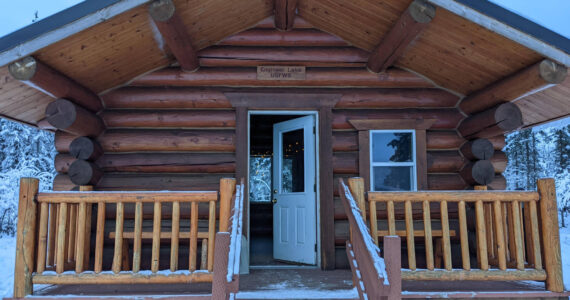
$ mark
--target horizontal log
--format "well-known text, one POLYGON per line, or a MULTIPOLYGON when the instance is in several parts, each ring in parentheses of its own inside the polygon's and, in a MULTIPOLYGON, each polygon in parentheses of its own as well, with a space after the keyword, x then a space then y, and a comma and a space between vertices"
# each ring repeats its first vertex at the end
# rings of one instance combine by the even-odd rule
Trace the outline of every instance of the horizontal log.
POLYGON ((122 108, 148 108, 171 109, 176 109, 197 108, 201 109, 216 108, 232 108, 231 104, 222 91, 196 88, 154 87, 149 88, 139 87, 124 87, 112 91, 101 96, 102 99, 107 109, 122 108))
POLYGON ((128 154, 104 154, 96 163, 106 172, 125 172, 148 173, 234 173, 236 165, 235 160, 235 155, 232 153, 130 153, 128 154))
POLYGON ((210 151, 231 152, 235 152, 235 135, 234 131, 222 130, 109 130, 97 139, 105 153, 119 152, 158 151, 168 151, 172 152, 189 151, 210 151))
POLYGON ((153 128, 175 128, 224 127, 235 127, 236 121, 235 111, 209 110, 210 111, 199 110, 109 110, 105 110, 101 116, 108 128, 132 128, 136 127, 153 128))
POLYGON ((493 180, 488 186, 491 190, 506 190, 507 188, 507 183, 506 179, 503 175, 499 174, 496 174, 494 179, 493 180))
POLYGON ((194 71, 200 67, 196 53, 196 52, 192 44, 192 41, 181 16, 176 10, 174 3, 170 0, 158 0, 150 3, 148 8, 149 10, 149 14, 152 18, 165 43, 183 70, 188 71, 194 71))
POLYGON ((417 75, 410 72, 398 69, 391 69, 381 74, 373 74, 361 68, 306 68, 306 80, 257 80, 257 68, 202 68, 196 72, 190 73, 184 72, 178 68, 165 68, 143 76, 134 80, 130 85, 135 86, 229 86, 238 87, 242 86, 261 87, 265 86, 270 87, 316 87, 320 86, 325 87, 349 86, 360 87, 408 87, 412 88, 433 87, 431 83, 417 75))
POLYGON ((334 108, 405 108, 428 107, 455 107, 459 99, 457 96, 440 89, 401 89, 396 88, 392 89, 356 90, 347 90, 342 92, 343 95, 334 108))
POLYGON ((53 190, 56 191, 70 191, 74 190, 76 191, 78 190, 78 186, 77 186, 71 182, 70 177, 66 174, 59 174, 54 177, 53 184, 53 190))
POLYGON ((566 78, 567 72, 566 67, 548 59, 545 59, 494 83, 464 98, 458 107, 467 114, 472 114, 483 111, 499 104, 509 102, 528 95, 532 94, 556 84, 560 83, 566 78))
POLYGON ((96 185, 99 180, 103 175, 103 171, 95 164, 84 160, 78 159, 73 162, 69 167, 68 171, 68 175, 71 181, 76 185, 96 185))
POLYGON ((90 138, 86 137, 79 137, 74 139, 71 143, 69 147, 69 151, 72 156, 78 159, 93 161, 95 160, 103 154, 102 146, 96 141, 90 138))
POLYGON ((55 134, 54 136, 54 140, 55 148, 59 153, 69 153, 70 144, 71 144, 74 139, 78 137, 78 136, 58 130, 55 134))
POLYGON ((9 65, 9 71, 13 77, 26 83, 35 88, 56 98, 65 98, 70 100, 88 110, 96 112, 103 108, 101 101, 97 95, 88 89, 58 71, 30 56, 29 56, 9 65))
POLYGON ((478 139, 469 141, 461 146, 460 151, 466 159, 471 160, 480 160, 489 159, 493 156, 494 150, 493 144, 487 139, 478 139))
POLYGON ((213 278, 213 274, 204 272, 195 272, 187 274, 157 274, 149 275, 145 273, 135 274, 137 273, 121 273, 115 274, 108 273, 100 274, 91 273, 73 274, 66 274, 66 273, 54 275, 35 275, 33 278, 33 284, 119 284, 168 284, 179 283, 184 284, 202 282, 212 282, 213 278))
POLYGON ((450 174, 428 174, 427 178, 428 180, 428 190, 463 190, 468 187, 468 186, 459 174, 455 173, 450 174))
POLYGON ((58 192, 40 193, 37 197, 37 202, 60 203, 95 203, 99 202, 112 203, 132 203, 141 202, 145 203, 168 202, 202 202, 217 201, 218 197, 218 192, 214 191, 170 191, 166 193, 161 191, 156 192, 152 191, 147 192, 123 191, 116 192, 110 191, 104 193, 100 192, 84 192, 79 193, 69 192, 58 192))
POLYGON ((445 129, 454 129, 463 117, 456 109, 404 109, 398 110, 387 109, 383 110, 335 110, 333 113, 333 129, 355 129, 349 122, 349 120, 368 119, 434 119, 438 120, 432 125, 432 128, 445 129))
POLYGON ((60 153, 55 156, 54 162, 55 168, 58 173, 67 173, 69 169, 69 167, 76 159, 75 157, 69 154, 62 154, 60 153))
MULTIPOLYGON (((436 131, 428 130, 426 134, 426 146, 428 150, 445 150, 456 149, 466 141, 458 135, 456 131, 442 131, 438 130, 436 131)), ((337 152, 354 151, 358 151, 358 135, 356 131, 333 131, 333 151, 337 152)))
POLYGON ((499 150, 496 150, 490 160, 491 160, 493 165, 495 173, 499 174, 504 172, 506 169, 508 161, 508 159, 505 153, 499 150))
POLYGON ((335 36, 315 29, 311 29, 284 31, 280 31, 273 28, 267 29, 254 28, 233 35, 224 39, 218 43, 218 45, 229 46, 255 46, 259 47, 278 46, 289 46, 304 47, 319 46, 338 47, 349 46, 349 44, 340 38, 335 36))
POLYGON ((200 61, 200 65, 206 67, 255 67, 259 65, 291 65, 313 67, 363 67, 368 57, 368 52, 354 47, 263 47, 235 46, 213 46, 201 50, 198 54, 200 61))
MULTIPOLYGON (((455 173, 459 172, 465 163, 465 159, 456 151, 427 151, 427 173, 455 173)), ((336 152, 333 156, 333 173, 338 174, 355 174, 359 173, 358 156, 358 152, 336 152)))
POLYGON ((95 189, 104 191, 139 190, 151 190, 200 191, 215 191, 219 190, 219 180, 223 177, 233 177, 233 174, 135 174, 113 173, 105 173, 97 185, 95 189))
POLYGON ((486 138, 497 136, 521 127, 523 124, 522 113, 516 104, 510 103, 504 103, 487 110, 468 117, 462 121, 458 128, 460 134, 467 139, 486 138))
POLYGON ((502 191, 500 192, 492 191, 472 190, 466 191, 442 191, 436 192, 432 191, 408 192, 369 192, 368 197, 369 201, 378 201, 385 202, 389 201, 400 202, 410 201, 415 202, 424 202, 422 201, 437 202, 445 201, 452 202, 458 202, 462 201, 469 202, 476 202, 482 200, 490 202, 493 201, 509 202, 516 201, 523 202, 538 201, 539 197, 538 193, 534 191, 502 191))
POLYGON ((106 129, 101 119, 96 115, 66 99, 60 98, 53 102, 49 103, 45 110, 46 118, 51 125, 58 129, 75 135, 84 136, 95 137, 101 134, 106 129))
MULTIPOLYGON (((493 269, 491 270, 455 270, 451 271, 441 270, 417 270, 413 271, 407 270, 403 270, 401 275, 403 280, 411 281, 426 280, 449 281, 454 281, 459 280, 463 281, 467 280, 474 281, 519 281, 523 280, 542 281, 546 280, 546 272, 543 270, 537 270, 533 269, 521 270, 510 269, 506 270, 493 269)), ((473 292, 468 292, 466 296, 472 298, 473 292)))
POLYGON ((465 182, 471 185, 486 185, 490 184, 493 180, 495 176, 494 168, 490 160, 481 160, 473 162, 468 163, 461 169, 460 173, 465 182))

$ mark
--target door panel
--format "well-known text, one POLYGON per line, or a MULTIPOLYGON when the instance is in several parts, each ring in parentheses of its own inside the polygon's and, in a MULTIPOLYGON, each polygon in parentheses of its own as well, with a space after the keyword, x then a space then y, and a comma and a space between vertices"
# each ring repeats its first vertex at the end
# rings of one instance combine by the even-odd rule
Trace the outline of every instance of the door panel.
POLYGON ((274 165, 273 195, 274 203, 273 209, 274 221, 274 253, 274 259, 307 264, 316 264, 316 164, 315 149, 314 116, 307 116, 283 122, 274 124, 273 133, 274 165))

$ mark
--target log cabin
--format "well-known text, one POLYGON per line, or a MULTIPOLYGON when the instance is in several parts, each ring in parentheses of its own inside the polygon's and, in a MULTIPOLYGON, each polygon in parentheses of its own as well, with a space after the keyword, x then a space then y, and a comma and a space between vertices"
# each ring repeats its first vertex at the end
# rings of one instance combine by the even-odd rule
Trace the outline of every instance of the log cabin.
MULTIPOLYGON (((216 273, 213 233, 230 231, 230 206, 239 211, 232 199, 243 199, 240 241, 241 272, 308 268, 325 277, 339 270, 359 268, 352 261, 366 262, 375 250, 361 247, 369 235, 381 251, 391 285, 373 284, 368 270, 362 288, 355 282, 359 295, 437 297, 457 288, 457 297, 472 295, 456 284, 427 292, 413 285, 414 281, 494 281, 533 280, 546 283, 540 288, 525 292, 528 297, 564 297, 556 212, 551 181, 538 181, 538 192, 507 193, 504 172, 507 162, 504 134, 570 115, 570 40, 487 1, 451 0, 320 1, 312 0, 137 0, 125 1, 86 1, 0 39, 0 116, 56 133, 54 194, 37 192, 37 182, 22 179, 18 233, 15 298, 33 293, 32 283, 80 284, 66 293, 83 293, 105 284, 213 282, 211 298, 224 299, 215 291, 216 276, 161 275, 160 270, 203 270, 216 273), (227 182, 231 177, 245 180, 236 186, 227 182), (27 228, 38 234, 37 238, 24 237, 27 228), (135 274, 149 269, 149 278, 135 274), (37 221, 26 220, 28 210, 37 221), (358 219, 368 224, 363 230, 358 219)), ((500 297, 522 286, 480 286, 479 297, 500 297)), ((160 294, 171 287, 156 287, 153 293, 160 294)))

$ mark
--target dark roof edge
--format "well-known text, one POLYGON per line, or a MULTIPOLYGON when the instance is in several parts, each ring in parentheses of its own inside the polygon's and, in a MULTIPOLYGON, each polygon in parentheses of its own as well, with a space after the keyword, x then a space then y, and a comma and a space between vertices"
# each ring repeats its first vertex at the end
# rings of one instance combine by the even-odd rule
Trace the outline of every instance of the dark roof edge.
POLYGON ((87 0, 25 27, 0 38, 0 66, 1 66, 31 54, 40 49, 88 28, 145 3, 150 0, 103 0, 91 1, 87 0))
POLYGON ((570 39, 552 31, 498 5, 486 0, 427 0, 430 2, 454 13, 492 31, 516 42, 542 55, 570 67, 570 39))

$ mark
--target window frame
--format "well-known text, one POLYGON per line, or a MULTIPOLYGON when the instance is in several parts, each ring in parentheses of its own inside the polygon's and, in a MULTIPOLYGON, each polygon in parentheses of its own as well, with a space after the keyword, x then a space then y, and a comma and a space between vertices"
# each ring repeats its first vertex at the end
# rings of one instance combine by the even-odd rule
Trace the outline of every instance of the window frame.
POLYGON ((369 154, 370 190, 374 192, 374 167, 397 167, 399 166, 412 167, 412 172, 410 180, 411 184, 411 191, 418 191, 417 166, 418 157, 417 159, 416 133, 416 129, 376 129, 374 130, 368 130, 369 138, 369 154), (411 152, 412 162, 374 162, 373 157, 373 133, 412 133, 412 139, 411 152))

